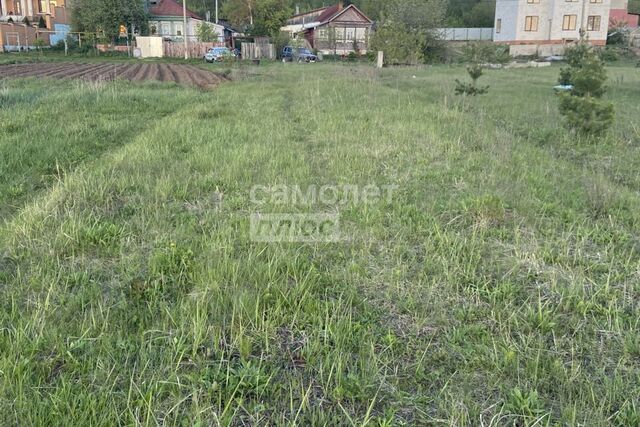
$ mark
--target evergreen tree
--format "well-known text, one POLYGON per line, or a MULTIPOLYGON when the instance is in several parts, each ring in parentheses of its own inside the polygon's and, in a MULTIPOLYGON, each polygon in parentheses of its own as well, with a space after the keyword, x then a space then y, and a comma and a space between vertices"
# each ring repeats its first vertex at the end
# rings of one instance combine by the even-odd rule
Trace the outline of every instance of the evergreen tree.
POLYGON ((560 112, 564 117, 568 128, 573 131, 582 133, 595 135, 602 134, 612 125, 614 117, 614 108, 612 103, 604 101, 602 97, 606 91, 605 83, 607 79, 604 63, 600 59, 594 49, 587 42, 582 33, 580 42, 573 48, 569 49, 566 54, 569 68, 561 69, 560 82, 574 87, 570 92, 560 94, 560 112))

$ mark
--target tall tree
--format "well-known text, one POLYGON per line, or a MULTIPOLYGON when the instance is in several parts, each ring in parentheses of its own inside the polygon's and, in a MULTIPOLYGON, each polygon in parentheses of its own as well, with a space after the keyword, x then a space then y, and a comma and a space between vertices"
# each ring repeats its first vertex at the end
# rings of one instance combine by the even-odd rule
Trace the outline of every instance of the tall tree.
POLYGON ((293 10, 290 6, 290 0, 257 0, 254 19, 254 24, 250 30, 251 34, 258 35, 270 36, 274 37, 279 34, 281 27, 285 25, 287 20, 292 14, 293 10))
POLYGON ((441 25, 446 11, 446 0, 389 0, 381 14, 382 18, 378 29, 372 38, 372 49, 384 51, 387 62, 402 64, 413 64, 427 59, 428 56, 434 56, 433 51, 440 43, 431 30, 441 25))
POLYGON ((285 25, 286 21, 293 13, 293 9, 291 5, 291 0, 227 0, 224 5, 223 10, 223 15, 235 25, 243 28, 249 33, 254 35, 275 36, 279 33, 280 28, 285 25))
POLYGON ((141 33, 146 33, 148 25, 148 17, 144 9, 144 4, 137 0, 75 0, 71 3, 72 21, 74 31, 94 33, 98 33, 103 35, 109 39, 114 40, 119 34, 120 25, 125 25, 129 31, 132 26, 140 30, 141 33))
POLYGON ((254 22, 253 21, 254 12, 256 5, 256 0, 226 0, 222 9, 224 17, 235 25, 240 27, 253 26, 254 22))

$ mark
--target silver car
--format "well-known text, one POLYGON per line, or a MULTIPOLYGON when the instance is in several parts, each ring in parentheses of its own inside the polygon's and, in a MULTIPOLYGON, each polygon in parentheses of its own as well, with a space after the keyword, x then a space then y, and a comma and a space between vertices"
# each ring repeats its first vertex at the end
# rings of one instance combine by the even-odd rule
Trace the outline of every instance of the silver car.
POLYGON ((209 49, 205 55, 204 60, 209 63, 218 62, 234 58, 234 55, 229 48, 225 47, 215 47, 209 49))

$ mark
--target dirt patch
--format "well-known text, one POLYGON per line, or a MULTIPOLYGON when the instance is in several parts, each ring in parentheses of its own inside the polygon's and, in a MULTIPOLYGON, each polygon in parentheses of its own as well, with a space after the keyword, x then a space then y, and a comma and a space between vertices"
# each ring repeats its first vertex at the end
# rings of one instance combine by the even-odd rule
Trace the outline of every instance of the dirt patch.
POLYGON ((0 79, 7 78, 16 78, 31 77, 61 79, 80 79, 90 81, 109 81, 120 79, 131 81, 147 81, 174 82, 179 84, 204 88, 212 87, 229 79, 220 75, 191 65, 171 64, 126 64, 106 63, 92 64, 70 63, 27 63, 17 64, 0 65, 0 79))

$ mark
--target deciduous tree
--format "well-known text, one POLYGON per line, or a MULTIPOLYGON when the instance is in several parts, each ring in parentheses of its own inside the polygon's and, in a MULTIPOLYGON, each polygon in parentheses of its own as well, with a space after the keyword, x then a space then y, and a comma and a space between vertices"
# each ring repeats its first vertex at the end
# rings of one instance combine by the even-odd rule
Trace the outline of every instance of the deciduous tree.
POLYGON ((136 28, 143 34, 147 32, 148 22, 148 18, 144 8, 143 2, 136 0, 74 0, 71 5, 72 21, 74 31, 95 33, 103 34, 108 39, 113 40, 118 36, 120 25, 125 25, 129 31, 132 25, 136 28))

